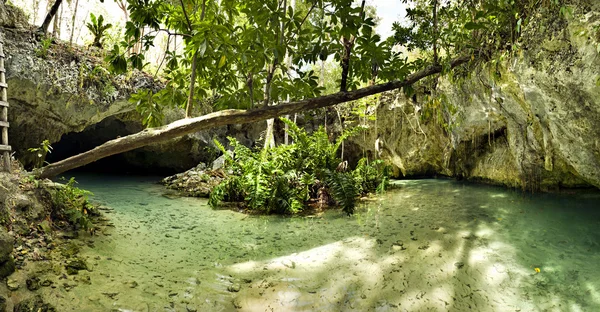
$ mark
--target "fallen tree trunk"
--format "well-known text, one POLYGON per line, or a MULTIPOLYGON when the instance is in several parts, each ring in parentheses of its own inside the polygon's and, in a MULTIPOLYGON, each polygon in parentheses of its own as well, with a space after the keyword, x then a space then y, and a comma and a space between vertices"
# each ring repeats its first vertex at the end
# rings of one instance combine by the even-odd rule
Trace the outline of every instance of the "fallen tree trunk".
MULTIPOLYGON (((433 75, 442 71, 442 65, 433 65, 409 76, 405 79, 372 86, 349 92, 340 92, 330 95, 282 104, 275 106, 267 106, 250 110, 225 110, 216 112, 199 117, 179 120, 162 127, 149 128, 137 133, 109 141, 91 150, 48 165, 35 171, 34 175, 40 178, 50 178, 72 169, 86 165, 102 158, 139 148, 148 145, 164 141, 202 130, 230 124, 239 124, 260 121, 283 115, 330 106, 359 99, 376 94, 401 88, 413 84, 426 77, 433 75)), ((454 59, 451 63, 451 67, 453 68, 469 61, 470 57, 465 56, 454 59)))

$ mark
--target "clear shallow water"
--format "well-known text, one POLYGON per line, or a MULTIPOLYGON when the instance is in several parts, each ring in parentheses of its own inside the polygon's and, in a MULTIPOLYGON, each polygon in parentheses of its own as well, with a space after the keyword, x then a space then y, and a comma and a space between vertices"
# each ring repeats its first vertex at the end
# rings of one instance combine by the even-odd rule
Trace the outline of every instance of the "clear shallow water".
POLYGON ((93 192, 95 201, 114 209, 108 216, 116 226, 105 231, 105 235, 84 238, 80 243, 94 247, 84 247, 81 253, 93 269, 78 277, 77 286, 68 291, 62 287, 45 290, 44 296, 65 311, 226 311, 238 309, 250 311, 311 311, 315 310, 428 311, 600 311, 600 192, 531 195, 496 187, 460 183, 448 180, 397 181, 401 188, 390 192, 378 199, 361 203, 355 216, 348 218, 339 211, 329 211, 321 216, 309 217, 250 216, 227 210, 211 210, 203 199, 163 197, 164 187, 153 183, 158 179, 143 177, 76 175, 79 186, 93 192), (90 284, 80 282, 90 276, 90 284))

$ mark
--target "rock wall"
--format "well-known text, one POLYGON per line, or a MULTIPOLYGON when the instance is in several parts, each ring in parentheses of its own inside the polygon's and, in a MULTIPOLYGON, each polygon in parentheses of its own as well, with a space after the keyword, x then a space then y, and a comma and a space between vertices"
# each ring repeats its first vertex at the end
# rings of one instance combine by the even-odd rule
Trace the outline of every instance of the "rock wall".
POLYGON ((443 174, 450 176, 489 181, 505 185, 530 189, 588 186, 600 187, 600 83, 600 9, 596 7, 583 12, 576 12, 566 19, 559 18, 549 21, 540 16, 534 19, 545 23, 531 23, 524 30, 521 48, 516 56, 507 55, 496 65, 492 63, 480 67, 464 78, 440 81, 437 91, 444 95, 439 103, 425 103, 423 93, 407 100, 402 94, 386 94, 377 109, 377 122, 371 125, 377 131, 371 131, 366 138, 358 138, 354 141, 372 154, 379 154, 394 164, 399 175, 443 174), (374 143, 378 138, 383 147, 376 151, 374 143), (432 108, 435 116, 428 116, 425 111, 432 108), (438 112, 443 118, 436 117, 438 112))
POLYGON ((64 133, 79 132, 109 116, 131 111, 135 108, 127 100, 131 93, 141 88, 156 88, 160 86, 148 75, 137 73, 128 78, 123 76, 111 77, 100 65, 102 59, 91 51, 86 51, 77 47, 69 48, 67 44, 52 44, 46 49, 40 41, 36 40, 34 35, 31 31, 4 28, 6 63, 6 75, 8 86, 8 99, 11 106, 9 111, 10 133, 10 140, 19 157, 27 156, 26 148, 36 147, 46 138, 52 143, 59 140, 64 133))

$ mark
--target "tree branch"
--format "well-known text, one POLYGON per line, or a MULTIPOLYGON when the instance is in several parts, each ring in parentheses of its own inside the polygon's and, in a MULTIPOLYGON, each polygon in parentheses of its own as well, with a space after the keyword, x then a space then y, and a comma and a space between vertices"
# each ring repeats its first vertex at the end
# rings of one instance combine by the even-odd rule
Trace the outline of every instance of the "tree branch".
MULTIPOLYGON (((443 68, 439 65, 432 65, 402 80, 397 80, 360 89, 350 92, 339 92, 334 94, 272 106, 267 106, 251 110, 239 110, 231 109, 216 112, 199 117, 179 120, 162 127, 146 129, 137 133, 109 141, 91 150, 48 165, 33 172, 39 178, 50 178, 72 169, 83 166, 103 158, 135 149, 148 145, 168 140, 199 131, 230 124, 252 123, 283 115, 330 106, 355 100, 376 94, 397 89, 414 84, 424 78, 441 72, 443 68)), ((463 56, 453 60, 449 66, 453 68, 468 62, 472 56, 463 56)))

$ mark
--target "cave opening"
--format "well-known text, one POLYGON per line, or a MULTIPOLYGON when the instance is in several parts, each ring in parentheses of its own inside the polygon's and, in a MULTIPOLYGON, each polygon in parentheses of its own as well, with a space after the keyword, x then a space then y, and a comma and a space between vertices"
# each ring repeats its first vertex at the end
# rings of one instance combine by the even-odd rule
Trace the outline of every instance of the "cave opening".
MULTIPOLYGON (((129 122, 125 122, 113 117, 108 117, 100 122, 88 127, 81 132, 73 132, 65 134, 59 141, 52 144, 52 151, 46 157, 46 162, 53 163, 90 150, 110 140, 120 137, 135 133, 143 129, 139 123, 129 122)), ((154 166, 148 166, 153 161, 148 161, 149 158, 156 158, 156 155, 149 155, 153 152, 142 149, 132 151, 111 156, 104 158, 74 170, 80 172, 119 174, 152 175, 170 175, 179 172, 176 168, 167 167, 158 165, 154 166)))

